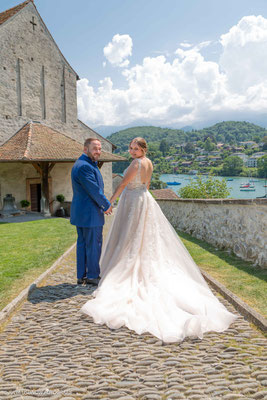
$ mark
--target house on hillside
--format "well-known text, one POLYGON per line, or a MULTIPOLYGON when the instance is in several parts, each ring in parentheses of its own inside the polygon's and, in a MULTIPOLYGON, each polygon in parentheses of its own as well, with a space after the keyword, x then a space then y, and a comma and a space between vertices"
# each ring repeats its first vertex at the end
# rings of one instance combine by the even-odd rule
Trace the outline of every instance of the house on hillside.
POLYGON ((267 154, 266 152, 257 152, 259 153, 255 153, 250 157, 248 158, 246 163, 247 167, 252 168, 257 168, 258 164, 258 162, 259 158, 260 158, 267 154))
POLYGON ((84 139, 91 137, 101 140, 103 150, 99 166, 104 179, 106 195, 110 195, 112 191, 112 161, 125 160, 111 153, 115 146, 77 118, 77 93, 76 84, 79 77, 61 52, 52 36, 48 30, 35 5, 33 0, 27 0, 22 3, 10 9, 0 13, 0 83, 1 87, 0 98, 0 203, 7 194, 13 193, 18 207, 20 200, 28 199, 31 203, 30 210, 39 212, 43 203, 47 213, 54 212, 57 205, 55 198, 57 194, 63 194, 68 202, 72 200, 72 193, 70 176, 72 165, 82 152, 84 139), (46 201, 41 203, 41 198, 46 201))
POLYGON ((229 155, 232 156, 236 156, 242 159, 243 163, 246 163, 248 159, 248 155, 247 155, 243 153, 233 153, 229 155))

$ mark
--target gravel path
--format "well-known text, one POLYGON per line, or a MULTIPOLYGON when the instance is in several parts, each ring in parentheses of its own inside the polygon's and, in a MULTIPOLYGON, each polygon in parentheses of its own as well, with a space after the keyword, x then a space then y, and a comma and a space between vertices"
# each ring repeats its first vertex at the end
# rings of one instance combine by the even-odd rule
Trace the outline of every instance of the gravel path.
MULTIPOLYGON (((163 345, 161 341, 148 334, 139 336, 126 328, 113 331, 105 326, 95 325, 89 317, 79 313, 79 309, 91 296, 93 288, 89 286, 76 286, 75 250, 63 259, 57 270, 38 288, 31 293, 28 299, 12 318, 10 322, 0 334, 0 399, 57 399, 61 400, 88 399, 116 399, 125 400, 136 399, 167 400, 183 399, 222 400, 247 399, 267 399, 267 341, 262 334, 240 316, 228 331, 221 334, 215 333, 205 334, 203 340, 187 339, 181 343, 163 345)), ((230 311, 237 313, 224 299, 220 298, 230 311)))

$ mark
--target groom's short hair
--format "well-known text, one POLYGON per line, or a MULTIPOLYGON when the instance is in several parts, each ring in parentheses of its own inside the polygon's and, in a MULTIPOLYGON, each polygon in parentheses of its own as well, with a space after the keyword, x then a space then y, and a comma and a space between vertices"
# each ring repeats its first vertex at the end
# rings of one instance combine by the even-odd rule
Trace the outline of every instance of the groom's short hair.
POLYGON ((101 144, 101 141, 97 138, 90 138, 86 139, 84 143, 84 147, 89 147, 89 145, 90 145, 92 141, 99 141, 101 144))

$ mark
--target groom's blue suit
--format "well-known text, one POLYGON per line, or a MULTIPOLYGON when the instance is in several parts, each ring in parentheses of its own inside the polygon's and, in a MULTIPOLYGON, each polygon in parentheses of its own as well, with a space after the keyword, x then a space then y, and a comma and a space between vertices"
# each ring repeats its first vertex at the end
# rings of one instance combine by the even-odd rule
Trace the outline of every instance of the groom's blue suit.
POLYGON ((102 176, 97 166, 97 162, 92 161, 86 154, 83 154, 75 163, 72 169, 71 178, 72 178, 73 196, 71 207, 71 216, 70 220, 71 224, 76 225, 78 235, 77 244, 77 279, 81 279, 86 277, 90 279, 98 278, 100 273, 99 262, 102 245, 102 233, 104 222, 104 212, 110 207, 110 203, 104 194, 104 185, 102 176))

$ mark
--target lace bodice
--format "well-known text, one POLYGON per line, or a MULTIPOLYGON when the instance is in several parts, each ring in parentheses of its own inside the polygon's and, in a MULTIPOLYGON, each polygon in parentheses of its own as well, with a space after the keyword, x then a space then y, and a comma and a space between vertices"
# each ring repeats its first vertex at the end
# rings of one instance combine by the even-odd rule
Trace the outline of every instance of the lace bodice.
MULTIPOLYGON (((147 186, 147 184, 146 183, 142 183, 141 176, 141 166, 142 162, 141 160, 137 158, 138 164, 138 170, 136 175, 132 181, 126 186, 126 189, 132 190, 135 189, 141 189, 145 190, 147 186)), ((124 176, 126 172, 129 167, 125 170, 124 170, 123 174, 124 176)))

